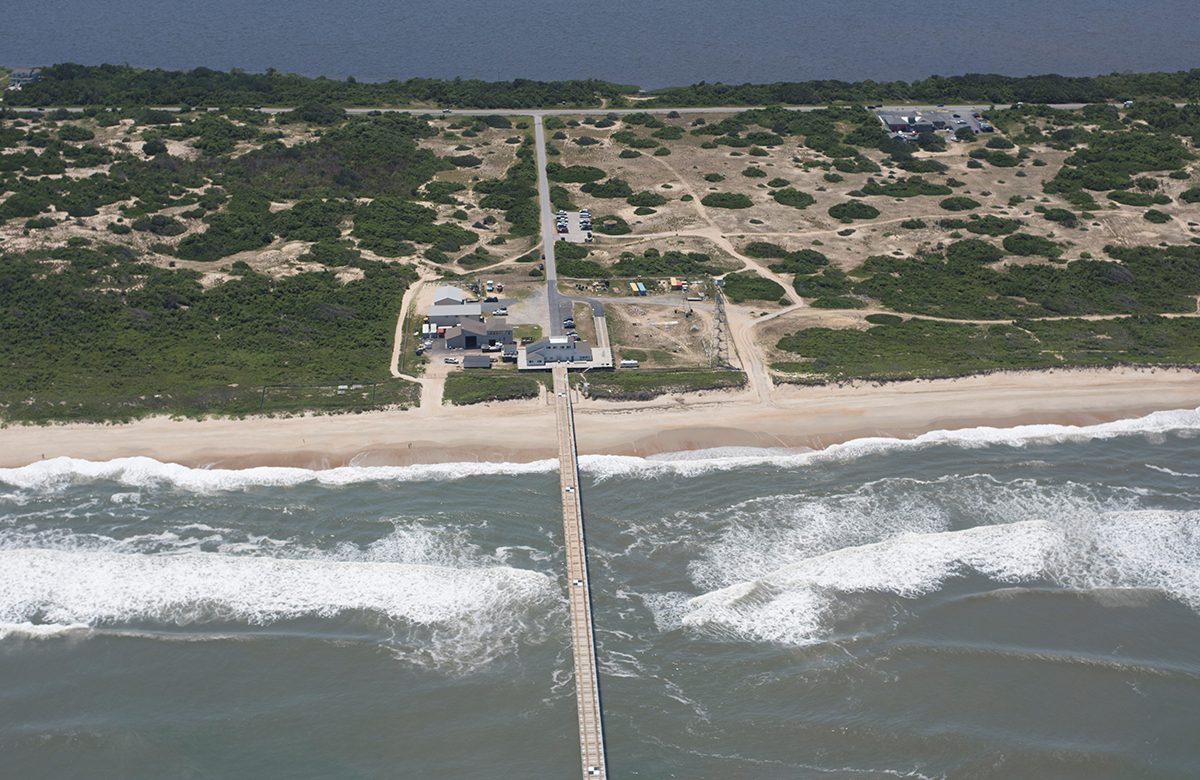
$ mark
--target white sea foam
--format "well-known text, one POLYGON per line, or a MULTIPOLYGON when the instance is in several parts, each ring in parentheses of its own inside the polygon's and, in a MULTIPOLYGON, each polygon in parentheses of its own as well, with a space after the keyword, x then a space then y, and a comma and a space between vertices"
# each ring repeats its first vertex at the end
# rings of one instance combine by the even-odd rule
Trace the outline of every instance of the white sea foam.
POLYGON ((788 564, 761 577, 737 583, 690 600, 682 625, 720 635, 797 645, 819 642, 829 632, 828 615, 840 594, 868 592, 890 593, 911 598, 932 592, 951 576, 970 571, 1004 584, 1046 580, 1071 588, 1147 588, 1157 590, 1199 611, 1200 604, 1200 512, 1141 510, 1081 514, 1059 520, 1030 520, 935 533, 906 533, 885 541, 826 552, 788 564))
POLYGON ((19 623, 0 623, 0 640, 11 637, 29 639, 43 639, 78 636, 86 636, 92 632, 92 627, 85 624, 38 624, 27 622, 19 623))
POLYGON ((558 467, 556 459, 523 463, 494 463, 482 462, 427 464, 408 466, 349 466, 318 470, 288 467, 258 467, 243 469, 193 468, 173 463, 165 463, 146 457, 121 458, 100 462, 64 457, 59 457, 16 468, 0 469, 0 483, 28 490, 51 489, 79 482, 103 480, 138 488, 165 486, 198 492, 237 490, 255 487, 288 487, 306 483, 314 483, 329 486, 342 486, 367 482, 438 481, 492 474, 520 474, 549 473, 558 467))
MULTIPOLYGON (((814 463, 846 461, 890 451, 941 445, 971 448, 994 446, 1022 447, 1027 445, 1113 438, 1136 435, 1158 436, 1170 432, 1200 433, 1200 409, 1157 412, 1150 415, 1089 426, 1033 425, 1004 428, 985 427, 934 431, 909 439, 869 437, 830 446, 822 450, 791 450, 744 448, 722 448, 656 455, 649 458, 609 455, 587 455, 580 457, 581 470, 598 479, 621 477, 695 476, 714 471, 765 465, 792 468, 814 463)), ((283 467, 261 467, 242 469, 191 468, 144 457, 121 458, 102 462, 60 457, 16 468, 0 469, 0 483, 30 491, 52 489, 80 482, 104 480, 135 488, 166 486, 198 492, 244 489, 259 486, 290 486, 307 483, 336 486, 370 482, 438 481, 489 475, 547 474, 557 469, 557 460, 511 463, 466 462, 401 466, 349 466, 318 470, 283 467)), ((7 494, 13 501, 21 494, 7 494)))
POLYGON ((1062 518, 1141 508, 1143 498, 1135 491, 1122 488, 1103 488, 1072 482, 1047 484, 1031 479, 1001 481, 987 474, 947 475, 935 479, 887 478, 864 484, 852 492, 825 496, 781 495, 753 499, 697 518, 687 517, 689 524, 722 529, 716 538, 708 542, 689 568, 693 581, 702 588, 713 589, 760 577, 787 565, 842 548, 872 544, 906 533, 930 534, 970 526, 1000 524, 1047 517, 1062 518))
POLYGON ((1152 464, 1145 464, 1149 469, 1172 476, 1184 478, 1191 478, 1200 479, 1200 474, 1185 472, 1178 472, 1167 467, 1163 467, 1152 464))
POLYGON ((512 651, 520 640, 541 637, 546 616, 558 607, 559 593, 553 578, 541 572, 480 563, 455 567, 412 561, 445 558, 445 547, 431 542, 396 559, 396 547, 384 543, 353 558, 346 549, 323 557, 289 558, 182 551, 169 554, 133 554, 113 551, 129 547, 122 541, 75 537, 63 540, 54 548, 0 547, 0 636, 47 636, 76 633, 83 627, 104 629, 134 626, 199 626, 230 623, 259 627, 287 620, 364 614, 382 622, 395 634, 388 643, 396 654, 414 662, 446 668, 469 669, 512 651))

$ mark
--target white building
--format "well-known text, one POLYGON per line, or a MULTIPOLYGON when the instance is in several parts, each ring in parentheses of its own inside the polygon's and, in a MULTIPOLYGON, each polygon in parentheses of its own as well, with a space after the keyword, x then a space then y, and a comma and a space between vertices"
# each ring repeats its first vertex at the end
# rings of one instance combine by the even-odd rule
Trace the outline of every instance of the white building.
POLYGON ((573 363, 590 364, 593 356, 591 347, 587 342, 567 336, 552 336, 534 342, 521 348, 518 353, 518 369, 539 369, 557 363, 573 363))

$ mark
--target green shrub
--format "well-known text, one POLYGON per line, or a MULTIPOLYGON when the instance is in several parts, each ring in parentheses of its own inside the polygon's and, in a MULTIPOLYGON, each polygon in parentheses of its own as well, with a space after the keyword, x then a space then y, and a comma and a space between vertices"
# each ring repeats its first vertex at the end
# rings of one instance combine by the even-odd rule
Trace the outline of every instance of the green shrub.
POLYGON ((69 124, 61 127, 58 131, 58 138, 63 141, 70 142, 83 142, 93 140, 95 136, 94 132, 84 127, 77 125, 69 124))
POLYGON ((784 258, 788 253, 786 249, 776 244, 762 241, 756 241, 748 244, 742 249, 742 253, 749 257, 760 258, 784 258))
POLYGON ((1157 224, 1162 224, 1171 221, 1170 215, 1161 211, 1154 209, 1149 209, 1143 214, 1143 218, 1148 221, 1157 224))
POLYGON ((1023 224, 1021 220, 1004 218, 992 215, 985 215, 977 219, 969 220, 964 228, 970 232, 982 235, 999 236, 1014 232, 1023 224))
POLYGON ((633 192, 629 184, 624 180, 614 177, 604 182, 598 183, 585 189, 586 192, 594 197, 601 198, 627 198, 633 194, 633 192))
POLYGON ((867 322, 878 325, 896 325, 900 324, 904 321, 902 317, 896 315, 879 313, 881 314, 868 314, 865 318, 867 322))
POLYGON ((604 170, 591 166, 580 165, 564 166, 558 163, 551 162, 546 165, 547 176, 549 180, 561 183, 584 183, 602 180, 607 174, 604 170))
POLYGON ((853 200, 834 205, 828 209, 829 215, 844 222, 848 221, 873 219, 879 216, 880 212, 874 207, 857 200, 853 200))
POLYGON ((780 204, 800 209, 806 208, 814 203, 816 199, 810 194, 790 187, 786 187, 772 192, 771 197, 780 204))
POLYGON ((946 258, 952 262, 973 263, 990 263, 1000 260, 1006 253, 999 248, 988 242, 978 239, 964 239, 950 243, 945 250, 946 258))
POLYGON ((137 231, 148 232, 160 236, 172 236, 179 235, 185 232, 187 228, 183 223, 171 217, 161 214, 156 214, 149 217, 144 217, 133 222, 132 229, 137 231))
POLYGON ((921 159, 916 158, 912 159, 898 161, 897 165, 903 170, 912 173, 943 173, 949 170, 947 166, 939 161, 932 159, 921 159))
POLYGON ((750 198, 746 195, 739 193, 711 193, 704 196, 700 201, 704 206, 709 207, 731 209, 742 209, 751 207, 753 204, 750 198))
POLYGON ((1200 202, 1200 187, 1192 187, 1180 193, 1179 198, 1180 201, 1186 203, 1196 203, 1200 202))
POLYGON ((115 222, 111 222, 105 227, 111 232, 118 235, 123 235, 131 233, 132 229, 128 224, 115 222))
POLYGON ((1003 246, 1009 253, 1021 256, 1027 256, 1038 255, 1050 258, 1055 258, 1061 255, 1062 249, 1058 244, 1046 238, 1022 233, 1015 233, 1003 239, 1003 246))
MULTIPOLYGON (((722 174, 718 173, 709 173, 704 175, 704 180, 710 182, 715 183, 720 182, 725 180, 725 178, 722 174)), ((1196 188, 1199 194, 1200 192, 1200 188, 1196 188)))
POLYGON ((1111 200, 1124 205, 1143 207, 1154 205, 1161 205, 1170 203, 1170 198, 1160 193, 1152 194, 1141 192, 1119 190, 1108 193, 1107 197, 1111 200))
POLYGON ((799 275, 793 280, 793 288, 799 295, 805 298, 827 298, 844 296, 852 292, 853 286, 847 275, 839 269, 831 267, 827 267, 819 274, 809 276, 799 275))
POLYGON ((775 188, 780 188, 787 187, 790 183, 787 179, 776 177, 767 182, 768 187, 775 188))
POLYGON ((810 306, 815 308, 832 309, 851 309, 864 308, 866 304, 860 300, 849 296, 821 296, 809 302, 810 306))
POLYGON ((962 196, 955 196, 941 200, 938 205, 945 210, 954 212, 971 210, 980 207, 980 203, 968 197, 962 196))
POLYGON ((900 227, 907 230, 925 229, 928 225, 922 220, 918 218, 911 218, 905 220, 900 223, 900 227))
POLYGON ((767 172, 762 169, 755 166, 749 166, 742 171, 743 176, 751 178, 763 178, 767 177, 767 172))
POLYGON ((657 207, 663 205, 668 202, 666 198, 659 194, 647 191, 642 191, 629 196, 625 201, 630 205, 640 207, 657 207))
MULTIPOLYGON (((589 260, 564 259, 557 262, 556 266, 560 275, 569 278, 606 278, 612 275, 608 269, 596 262, 589 260)), ((562 244, 567 242, 558 242, 562 244)))
POLYGON ((918 196, 928 196, 949 195, 952 191, 949 187, 928 182, 921 177, 916 176, 907 178, 902 178, 882 184, 871 178, 861 189, 861 194, 869 196, 884 196, 900 198, 906 198, 918 196))
POLYGON ((1066 209, 1058 208, 1049 208, 1039 211, 1046 220, 1062 224, 1067 227, 1075 227, 1078 223, 1078 218, 1076 214, 1066 209))
POLYGON ((510 371, 453 371, 446 378, 443 393, 443 401, 456 405, 464 405, 487 402, 536 398, 545 382, 545 378, 523 372, 519 373, 510 371))
POLYGON ((618 153, 618 157, 622 159, 632 159, 641 157, 642 153, 633 149, 623 149, 618 153))
POLYGON ((723 290, 727 298, 734 303, 739 303, 749 300, 776 301, 785 296, 785 291, 779 284, 772 280, 767 279, 751 271, 728 273, 724 278, 723 290))
POLYGON ((631 233, 632 229, 623 219, 618 216, 612 215, 607 215, 594 220, 593 223, 595 231, 607 235, 625 235, 631 233))

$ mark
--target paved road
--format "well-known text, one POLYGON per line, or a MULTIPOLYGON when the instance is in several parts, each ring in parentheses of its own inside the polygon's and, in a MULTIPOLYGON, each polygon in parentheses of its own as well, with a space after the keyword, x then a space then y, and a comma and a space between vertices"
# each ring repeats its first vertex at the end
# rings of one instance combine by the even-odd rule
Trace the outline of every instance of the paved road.
POLYGON ((561 310, 562 305, 561 296, 557 289, 557 276, 555 256, 555 246, 557 235, 550 199, 548 178, 546 173, 547 159, 544 127, 541 115, 534 115, 535 156, 538 178, 538 193, 547 293, 547 300, 550 316, 550 330, 548 335, 557 336, 563 333, 561 310))

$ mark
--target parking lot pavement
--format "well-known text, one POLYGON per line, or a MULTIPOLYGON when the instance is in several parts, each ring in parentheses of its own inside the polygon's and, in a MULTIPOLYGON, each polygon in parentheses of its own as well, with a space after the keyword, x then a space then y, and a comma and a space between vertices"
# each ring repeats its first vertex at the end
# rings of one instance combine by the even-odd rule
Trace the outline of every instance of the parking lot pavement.
MULTIPOLYGON (((586 241, 591 231, 582 229, 581 213, 577 211, 565 212, 567 227, 567 233, 559 232, 556 239, 560 241, 564 240, 573 243, 582 243, 586 241)), ((556 212, 555 216, 556 224, 556 229, 560 219, 564 216, 564 212, 556 212)))

